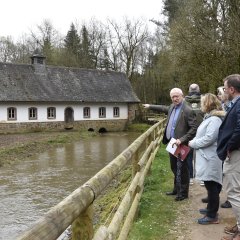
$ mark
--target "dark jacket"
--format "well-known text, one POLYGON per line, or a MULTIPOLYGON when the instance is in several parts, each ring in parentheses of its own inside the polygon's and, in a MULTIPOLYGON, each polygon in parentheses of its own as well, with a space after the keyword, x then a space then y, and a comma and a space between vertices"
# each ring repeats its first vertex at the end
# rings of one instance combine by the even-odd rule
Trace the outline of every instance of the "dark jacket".
MULTIPOLYGON (((198 125, 197 124, 196 115, 192 108, 184 101, 183 100, 183 105, 181 109, 177 120, 175 129, 174 134, 175 138, 180 140, 183 144, 186 144, 195 136, 198 125)), ((150 105, 150 110, 154 110, 168 114, 167 121, 167 125, 169 120, 172 110, 174 106, 172 103, 170 106, 158 105, 150 105)), ((170 140, 166 138, 166 127, 164 133, 164 134, 162 142, 166 145, 169 141, 170 140)))
POLYGON ((189 93, 189 95, 185 96, 185 100, 189 105, 190 106, 191 106, 194 111, 195 111, 198 125, 199 126, 203 120, 204 114, 201 110, 201 94, 199 93, 189 93))
POLYGON ((217 144, 217 153, 220 159, 224 161, 226 159, 228 150, 230 152, 231 152, 237 149, 240 149, 240 98, 237 99, 237 100, 229 110, 226 115, 219 129, 219 132, 217 144))

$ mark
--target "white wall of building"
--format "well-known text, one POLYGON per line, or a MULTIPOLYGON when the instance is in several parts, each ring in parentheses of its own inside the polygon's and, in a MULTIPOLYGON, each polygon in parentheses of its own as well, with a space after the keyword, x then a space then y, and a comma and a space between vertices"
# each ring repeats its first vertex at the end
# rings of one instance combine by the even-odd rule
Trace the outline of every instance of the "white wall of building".
POLYGON ((0 122, 14 123, 21 122, 45 122, 60 121, 64 121, 64 113, 66 108, 69 107, 73 109, 74 113, 74 121, 85 120, 99 120, 128 119, 128 104, 111 104, 107 103, 91 104, 61 104, 33 104, 29 103, 23 104, 17 103, 15 104, 0 104, 0 122), (8 120, 7 115, 7 110, 9 107, 13 107, 17 109, 17 120, 8 120), (56 119, 47 119, 47 107, 56 107, 56 119), (37 113, 38 117, 37 120, 29 120, 29 116, 28 109, 33 107, 37 109, 37 113), (83 107, 90 107, 90 118, 83 118, 83 107), (99 107, 106 107, 106 118, 99 118, 99 107), (120 113, 120 117, 113 117, 113 107, 119 107, 120 113))

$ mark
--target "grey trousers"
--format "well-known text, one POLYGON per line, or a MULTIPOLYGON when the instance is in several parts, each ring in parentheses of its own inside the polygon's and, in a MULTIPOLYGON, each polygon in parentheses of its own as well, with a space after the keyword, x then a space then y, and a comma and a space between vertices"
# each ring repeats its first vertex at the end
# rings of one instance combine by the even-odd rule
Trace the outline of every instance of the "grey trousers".
POLYGON ((230 157, 225 160, 223 167, 223 173, 224 175, 223 180, 223 184, 224 188, 227 193, 227 198, 231 204, 233 212, 236 217, 238 228, 240 231, 240 150, 236 150, 232 152, 231 151, 230 157))

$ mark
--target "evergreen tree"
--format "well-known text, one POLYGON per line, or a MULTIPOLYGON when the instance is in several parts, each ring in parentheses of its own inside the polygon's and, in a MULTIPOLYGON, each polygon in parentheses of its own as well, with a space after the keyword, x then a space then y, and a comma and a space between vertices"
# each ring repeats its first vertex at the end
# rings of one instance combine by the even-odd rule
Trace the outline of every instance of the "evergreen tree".
POLYGON ((52 65, 54 65, 53 54, 53 47, 52 47, 50 39, 46 38, 43 41, 42 51, 44 56, 46 57, 47 63, 47 64, 52 65))
POLYGON ((168 23, 170 24, 175 20, 176 20, 178 16, 180 13, 179 8, 180 10, 180 7, 184 4, 184 0, 165 0, 164 3, 164 9, 163 13, 168 17, 168 23))
POLYGON ((112 68, 111 65, 111 63, 107 48, 104 48, 103 53, 103 58, 101 59, 101 63, 100 68, 103 69, 108 70, 112 68))
POLYGON ((70 27, 70 30, 68 31, 66 36, 64 40, 64 51, 63 56, 64 54, 63 63, 66 66, 79 67, 80 65, 80 38, 78 34, 74 24, 72 23, 70 27))
POLYGON ((74 55, 77 56, 79 56, 80 48, 80 38, 78 34, 74 24, 72 23, 64 41, 65 44, 64 45, 66 49, 74 55))
POLYGON ((82 27, 81 36, 80 53, 81 63, 81 67, 88 68, 94 68, 95 64, 94 65, 94 60, 93 51, 91 49, 91 44, 89 38, 87 29, 85 25, 82 27))

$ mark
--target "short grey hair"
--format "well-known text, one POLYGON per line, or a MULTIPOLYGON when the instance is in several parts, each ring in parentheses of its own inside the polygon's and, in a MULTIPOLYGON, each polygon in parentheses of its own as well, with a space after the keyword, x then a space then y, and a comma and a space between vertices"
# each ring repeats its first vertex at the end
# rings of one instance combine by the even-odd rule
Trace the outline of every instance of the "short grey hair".
POLYGON ((172 90, 171 88, 170 95, 171 97, 171 94, 176 93, 183 95, 183 91, 179 88, 173 88, 172 90))
POLYGON ((189 87, 189 93, 192 92, 200 93, 198 92, 200 92, 200 88, 198 84, 193 83, 193 85, 192 83, 189 87))

